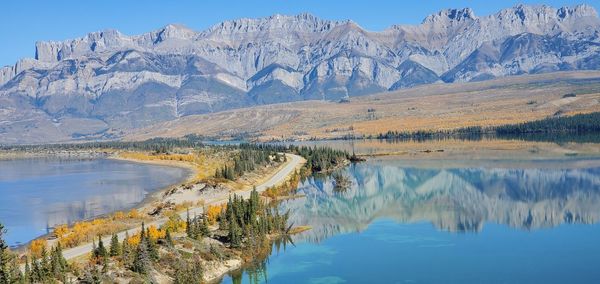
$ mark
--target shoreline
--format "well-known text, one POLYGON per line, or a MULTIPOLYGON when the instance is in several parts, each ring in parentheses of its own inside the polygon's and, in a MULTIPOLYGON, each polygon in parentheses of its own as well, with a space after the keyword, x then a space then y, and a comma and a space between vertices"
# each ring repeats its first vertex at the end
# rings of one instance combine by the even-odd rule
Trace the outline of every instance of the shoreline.
MULTIPOLYGON (((187 171, 186 177, 184 179, 167 186, 155 190, 151 193, 147 194, 145 198, 134 206, 128 209, 136 209, 146 216, 152 209, 155 201, 160 202, 165 193, 176 188, 182 188, 191 183, 195 182, 195 178, 200 169, 196 167, 190 162, 180 161, 156 160, 142 160, 120 157, 116 151, 108 155, 103 156, 100 158, 118 161, 143 164, 148 164, 160 166, 181 168, 187 171)), ((261 177, 257 181, 257 189, 260 193, 268 188, 288 181, 294 172, 306 162, 301 156, 286 154, 288 157, 288 161, 275 168, 273 168, 267 172, 263 172, 261 177)), ((228 190, 212 197, 203 195, 198 197, 197 201, 203 201, 204 205, 200 206, 192 205, 188 212, 193 213, 201 213, 206 205, 219 204, 227 202, 227 197, 231 194, 236 194, 246 199, 250 194, 252 187, 240 189, 235 189, 225 183, 221 183, 223 189, 228 190)), ((223 262, 212 262, 204 280, 208 283, 214 283, 219 281, 225 277, 230 272, 242 268, 243 262, 241 259, 234 258, 223 262)), ((90 251, 91 243, 82 243, 74 247, 64 249, 63 254, 68 261, 76 261, 90 251)), ((132 235, 139 231, 139 225, 133 225, 117 233, 119 240, 123 240, 125 231, 132 235)), ((146 221, 147 226, 154 225, 158 227, 166 221, 165 217, 161 216, 159 217, 150 217, 151 219, 146 221)), ((50 245, 56 240, 50 238, 53 233, 51 232, 33 239, 46 239, 50 245)), ((90 221, 108 216, 115 212, 107 212, 107 213, 80 221, 90 221)), ((18 248, 23 253, 27 248, 32 239, 18 248)), ((177 212, 181 216, 185 216, 185 212, 177 212)), ((108 243, 110 240, 106 237, 102 240, 108 243)), ((43 155, 49 158, 57 156, 51 155, 43 155)))
MULTIPOLYGON (((296 169, 303 166, 306 161, 301 157, 296 155, 286 154, 290 158, 282 168, 278 168, 276 172, 260 185, 256 186, 258 192, 261 192, 272 186, 286 182, 292 175, 296 169)), ((205 271, 206 275, 204 279, 207 283, 214 283, 219 281, 229 273, 242 267, 243 261, 238 258, 233 258, 228 260, 210 264, 209 270, 205 271)), ((185 218, 186 214, 194 215, 199 213, 203 213, 204 207, 208 205, 217 205, 227 202, 230 193, 234 193, 245 199, 249 198, 252 189, 248 189, 233 191, 229 187, 226 193, 209 196, 205 196, 204 202, 204 206, 197 206, 189 208, 187 212, 182 212, 178 213, 181 218, 185 218)), ((77 259, 82 255, 88 252, 91 248, 91 244, 87 243, 72 248, 66 249, 62 252, 68 260, 73 259, 77 259)), ((135 227, 116 233, 119 241, 123 240, 126 231, 131 235, 135 234, 139 232, 139 227, 135 227)), ((155 225, 157 227, 166 222, 167 218, 159 218, 145 224, 148 226, 155 225)), ((104 237, 103 242, 110 242, 109 237, 104 237)))
MULTIPOLYGON (((146 216, 158 202, 165 201, 165 193, 175 189, 181 189, 190 184, 194 185, 199 182, 195 179, 201 170, 194 162, 165 160, 146 160, 120 156, 120 151, 112 151, 108 153, 101 151, 83 151, 77 158, 83 157, 92 159, 97 158, 132 163, 145 164, 168 167, 175 167, 186 170, 185 177, 167 186, 156 189, 149 193, 138 203, 128 208, 110 212, 87 219, 77 221, 91 221, 101 218, 105 218, 118 211, 136 209, 146 216)), ((307 160, 297 155, 287 154, 288 160, 277 167, 261 172, 255 179, 257 191, 261 192, 271 187, 287 182, 297 170, 305 164, 307 160)), ((237 258, 233 258, 226 261, 212 262, 207 268, 205 280, 209 283, 217 283, 229 273, 242 268, 244 261, 237 258)), ((227 202, 227 195, 236 194, 247 200, 252 188, 250 186, 236 189, 225 183, 218 183, 228 190, 208 199, 203 195, 194 200, 199 203, 203 201, 205 205, 192 205, 190 212, 202 212, 206 204, 219 204, 227 202)), ((63 254, 68 260, 76 261, 89 252, 90 243, 82 243, 70 248, 65 248, 63 254)), ((64 151, 64 155, 57 155, 53 153, 33 153, 29 155, 22 153, 15 153, 10 156, 16 158, 50 158, 74 157, 69 151, 64 151)), ((56 240, 52 237, 54 232, 50 232, 21 245, 18 250, 24 252, 32 241, 38 239, 45 239, 51 246, 56 240)), ((162 216, 152 217, 146 222, 148 226, 153 225, 160 226, 166 219, 162 216)), ((119 240, 126 231, 131 235, 136 233, 139 229, 137 225, 133 225, 117 233, 119 240)), ((180 216, 186 214, 177 212, 180 216)), ((106 237, 103 241, 109 241, 106 237)))
MULTIPOLYGON (((4 161, 28 159, 65 159, 80 160, 103 159, 124 162, 158 166, 169 167, 174 167, 186 170, 186 177, 169 185, 157 188, 148 192, 143 199, 138 202, 134 205, 114 211, 108 212, 89 218, 80 219, 76 221, 72 221, 72 223, 79 222, 88 222, 96 219, 105 218, 119 211, 128 211, 133 209, 142 210, 167 191, 184 184, 192 182, 198 171, 191 165, 187 165, 183 162, 177 164, 175 161, 141 160, 120 157, 115 155, 115 153, 109 154, 105 152, 84 151, 86 155, 62 155, 71 151, 65 151, 58 155, 55 153, 30 153, 33 155, 24 155, 20 156, 18 152, 11 152, 12 157, 8 158, 5 156, 0 155, 0 161, 4 161)), ((21 242, 17 245, 10 246, 13 251, 21 251, 26 250, 28 246, 33 240, 44 239, 51 242, 55 240, 48 238, 52 236, 53 232, 48 232, 26 241, 21 242)), ((82 153, 79 151, 73 151, 77 154, 82 153)), ((53 230, 56 226, 50 227, 53 230)))
MULTIPOLYGON (((165 193, 177 187, 188 184, 193 183, 195 178, 198 174, 198 170, 193 166, 185 162, 168 161, 160 160, 141 160, 121 157, 117 155, 112 155, 106 158, 111 160, 127 162, 150 165, 169 167, 174 167, 186 170, 187 173, 184 179, 164 187, 154 190, 146 195, 140 202, 133 206, 125 209, 124 210, 138 209, 141 210, 145 209, 150 204, 165 193)), ((111 214, 116 212, 106 213, 111 214)), ((101 216, 95 217, 97 218, 101 216)))

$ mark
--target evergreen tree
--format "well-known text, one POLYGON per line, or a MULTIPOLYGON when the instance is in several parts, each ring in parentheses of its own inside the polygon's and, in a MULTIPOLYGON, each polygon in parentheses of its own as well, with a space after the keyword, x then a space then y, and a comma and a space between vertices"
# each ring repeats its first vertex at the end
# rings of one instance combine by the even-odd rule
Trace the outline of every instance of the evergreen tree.
POLYGON ((33 282, 32 278, 31 280, 32 274, 28 257, 26 257, 25 260, 24 276, 25 282, 33 283, 33 282))
POLYGON ((66 273, 68 269, 68 265, 62 254, 62 247, 59 241, 57 246, 51 250, 50 260, 51 274, 55 279, 59 279, 64 283, 65 281, 66 273))
POLYGON ((200 227, 200 234, 205 237, 209 236, 210 232, 208 220, 209 219, 205 216, 206 217, 202 218, 202 223, 200 227))
POLYGON ((104 245, 103 241, 102 240, 102 236, 97 237, 99 240, 95 255, 96 255, 96 260, 101 259, 103 267, 102 270, 103 274, 104 273, 108 272, 109 256, 109 253, 104 245))
POLYGON ((199 258, 193 259, 191 264, 187 262, 183 261, 179 261, 176 265, 175 270, 174 284, 202 283, 203 281, 202 274, 203 276, 203 270, 201 266, 201 262, 199 258))
POLYGON ((146 241, 147 245, 148 252, 152 260, 158 260, 159 258, 159 254, 157 245, 155 241, 150 236, 149 229, 147 229, 146 232, 146 237, 143 239, 146 241))
POLYGON ((23 274, 19 264, 17 261, 17 257, 13 256, 10 263, 10 275, 12 283, 26 283, 26 279, 23 274))
POLYGON ((256 221, 256 213, 258 212, 260 204, 260 198, 258 193, 256 189, 256 187, 254 187, 251 193, 249 201, 248 217, 247 221, 252 222, 256 221))
POLYGON ((0 222, 0 284, 11 283, 23 282, 23 277, 21 271, 17 262, 16 256, 11 253, 3 237, 6 232, 4 227, 0 222))
POLYGON ((40 268, 40 264, 37 260, 33 259, 32 259, 31 263, 32 269, 32 273, 31 282, 33 283, 42 282, 44 279, 44 274, 41 267, 40 268))
POLYGON ((144 224, 142 221, 142 228, 140 232, 140 241, 136 249, 134 256, 132 268, 133 271, 141 274, 145 274, 149 271, 151 264, 151 257, 149 252, 148 243, 144 224))
POLYGON ((102 236, 99 236, 98 239, 99 240, 97 250, 97 254, 96 252, 97 257, 99 257, 104 258, 108 256, 108 252, 106 249, 102 240, 102 236))
POLYGON ((10 258, 8 248, 8 246, 4 240, 4 237, 3 237, 6 232, 6 230, 2 224, 0 224, 0 284, 10 283, 11 279, 10 280, 9 264, 10 258))
POLYGON ((40 270, 40 274, 41 278, 39 279, 45 280, 49 277, 50 273, 50 263, 48 260, 48 256, 47 251, 45 246, 42 247, 42 248, 39 266, 40 270))
POLYGON ((113 234, 111 238, 110 251, 110 255, 111 257, 115 257, 121 255, 121 247, 119 243, 118 238, 116 234, 113 234))
POLYGON ((242 242, 241 238, 242 232, 241 234, 241 229, 238 224, 236 220, 234 219, 229 225, 229 232, 228 236, 230 241, 231 247, 240 247, 242 242))
POLYGON ((132 249, 128 242, 129 240, 129 235, 127 231, 126 230, 126 234, 121 246, 122 256, 123 261, 127 264, 129 263, 131 257, 132 249))
POLYGON ((96 265, 89 265, 84 271, 83 279, 82 283, 97 284, 101 284, 102 282, 102 277, 99 271, 98 270, 96 265))
POLYGON ((135 272, 142 274, 146 274, 149 270, 151 261, 150 262, 150 257, 147 246, 147 242, 145 240, 141 240, 136 249, 133 262, 132 269, 135 272))
POLYGON ((189 213, 189 209, 187 209, 186 224, 186 232, 187 236, 191 238, 192 236, 192 226, 189 213))
POLYGON ((68 268, 68 264, 65 258, 64 257, 61 243, 59 241, 56 247, 56 251, 57 257, 61 267, 66 268, 68 268))
POLYGON ((227 230, 228 228, 228 223, 226 211, 222 211, 219 215, 217 219, 218 219, 219 225, 219 229, 222 230, 227 230))
POLYGON ((165 236, 165 240, 167 244, 169 247, 173 247, 174 243, 170 233, 170 230, 168 229, 167 228, 165 236))
POLYGON ((96 260, 98 257, 98 252, 97 247, 95 243, 95 239, 93 239, 92 242, 92 251, 91 260, 96 260))

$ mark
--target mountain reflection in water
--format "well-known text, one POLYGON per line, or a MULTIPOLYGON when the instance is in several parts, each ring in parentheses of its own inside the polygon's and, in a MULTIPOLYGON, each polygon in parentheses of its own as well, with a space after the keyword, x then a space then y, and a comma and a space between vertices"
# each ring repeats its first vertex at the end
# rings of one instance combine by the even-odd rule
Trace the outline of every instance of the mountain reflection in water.
MULTIPOLYGON (((559 167, 543 168, 530 165, 526 168, 496 167, 491 163, 478 167, 471 164, 467 167, 419 168, 402 165, 393 161, 375 160, 349 167, 343 171, 352 181, 352 186, 342 191, 336 190, 329 177, 311 177, 301 184, 297 193, 306 197, 284 201, 280 208, 291 213, 290 224, 311 226, 313 229, 294 237, 295 240, 320 241, 332 235, 365 230, 372 221, 381 218, 389 218, 401 223, 431 222, 439 230, 454 232, 478 232, 483 230, 484 223, 491 222, 525 230, 552 227, 566 223, 596 223, 600 218, 600 162, 592 160, 594 166, 582 168, 572 167, 566 162, 558 162, 559 167)), ((548 164, 541 161, 539 165, 548 164)))

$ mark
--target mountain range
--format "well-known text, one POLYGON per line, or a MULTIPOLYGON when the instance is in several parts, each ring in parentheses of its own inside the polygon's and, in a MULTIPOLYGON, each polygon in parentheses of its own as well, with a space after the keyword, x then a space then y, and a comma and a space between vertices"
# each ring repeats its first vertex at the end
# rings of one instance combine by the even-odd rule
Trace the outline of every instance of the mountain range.
POLYGON ((309 14, 291 16, 279 15, 257 19, 241 19, 222 22, 203 31, 195 31, 179 25, 168 25, 161 29, 140 35, 128 36, 114 30, 95 32, 77 39, 55 42, 37 42, 35 48, 35 58, 20 59, 14 66, 0 68, 0 143, 29 143, 67 141, 77 139, 106 139, 117 138, 127 131, 189 115, 210 113, 248 106, 306 100, 346 100, 352 97, 426 84, 478 81, 507 76, 573 70, 600 70, 600 19, 595 9, 587 5, 560 8, 520 5, 480 18, 469 8, 444 10, 428 16, 419 25, 394 25, 382 31, 368 31, 351 21, 333 21, 321 19, 309 14))
MULTIPOLYGON (((430 222, 439 230, 453 232, 482 232, 486 223, 500 224, 523 230, 535 230, 554 227, 564 224, 595 224, 600 218, 599 202, 600 198, 598 171, 597 165, 591 168, 544 169, 534 168, 488 168, 484 166, 477 168, 406 168, 385 160, 371 160, 366 164, 355 165, 346 169, 345 174, 353 185, 341 190, 336 188, 333 180, 329 178, 310 178, 299 186, 298 192, 303 198, 287 200, 281 204, 283 212, 290 212, 290 222, 311 226, 311 230, 296 238, 320 241, 335 234, 363 231, 374 221, 380 219, 390 219, 403 224, 430 222)), ((568 167, 569 162, 564 162, 561 166, 568 167)))

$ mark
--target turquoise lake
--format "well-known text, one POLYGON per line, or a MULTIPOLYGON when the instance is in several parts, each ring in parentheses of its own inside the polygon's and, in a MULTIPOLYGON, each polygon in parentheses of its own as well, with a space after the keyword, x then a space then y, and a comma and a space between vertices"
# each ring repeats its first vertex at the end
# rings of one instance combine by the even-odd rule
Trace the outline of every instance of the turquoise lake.
POLYGON ((398 159, 373 159, 347 168, 342 171, 352 182, 352 186, 344 190, 336 190, 329 177, 312 177, 303 182, 297 191, 305 197, 284 201, 280 210, 290 212, 290 223, 312 226, 311 230, 292 237, 293 244, 274 246, 270 257, 263 262, 231 274, 223 279, 223 283, 388 283, 600 283, 600 184, 600 158, 588 157, 521 161, 443 160, 420 163, 398 159))
POLYGON ((9 245, 13 246, 25 243, 48 232, 54 226, 91 218, 116 211, 131 208, 138 204, 151 192, 183 180, 190 174, 185 169, 144 164, 107 159, 76 160, 72 159, 21 159, 17 160, 0 160, 0 220, 7 230, 6 239, 9 245))

